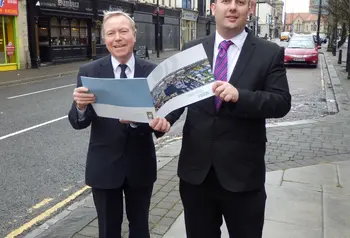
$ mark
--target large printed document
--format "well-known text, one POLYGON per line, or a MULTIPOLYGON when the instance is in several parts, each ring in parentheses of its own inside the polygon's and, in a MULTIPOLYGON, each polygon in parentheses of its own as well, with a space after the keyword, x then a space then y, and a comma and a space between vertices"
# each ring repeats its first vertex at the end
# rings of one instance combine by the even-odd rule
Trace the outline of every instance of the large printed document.
POLYGON ((213 96, 212 87, 214 80, 210 64, 202 44, 195 46, 170 57, 158 65, 147 78, 122 79, 81 77, 83 86, 88 88, 96 97, 96 103, 92 104, 95 111, 98 116, 103 117, 127 120, 147 123, 155 117, 164 117, 171 112, 177 109, 207 98, 213 96))

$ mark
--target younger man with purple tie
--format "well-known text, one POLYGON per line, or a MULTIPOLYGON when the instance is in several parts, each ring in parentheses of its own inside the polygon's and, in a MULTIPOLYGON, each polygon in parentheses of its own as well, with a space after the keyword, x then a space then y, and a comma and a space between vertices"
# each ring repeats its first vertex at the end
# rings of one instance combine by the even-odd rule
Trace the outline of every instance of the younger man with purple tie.
MULTIPOLYGON (((211 63, 216 81, 213 87, 216 97, 207 99, 188 106, 187 116, 183 130, 183 139, 179 162, 178 175, 180 179, 180 193, 184 207, 187 238, 216 238, 221 237, 220 228, 225 218, 230 237, 235 238, 262 238, 266 195, 265 190, 265 165, 264 158, 266 147, 266 134, 265 119, 283 117, 290 111, 291 101, 284 63, 284 49, 273 43, 257 38, 245 28, 250 7, 250 0, 217 0, 210 5, 216 20, 216 34, 185 44, 184 49, 202 43, 211 63)), ((165 116, 172 126, 185 109, 180 109, 165 116)))

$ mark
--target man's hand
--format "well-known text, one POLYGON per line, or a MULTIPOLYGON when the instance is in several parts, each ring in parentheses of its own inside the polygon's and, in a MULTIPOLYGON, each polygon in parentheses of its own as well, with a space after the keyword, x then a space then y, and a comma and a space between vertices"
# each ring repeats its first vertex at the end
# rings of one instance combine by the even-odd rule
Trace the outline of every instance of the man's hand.
POLYGON ((221 98, 223 101, 228 102, 232 101, 233 102, 237 102, 239 98, 239 94, 237 89, 234 86, 227 82, 221 81, 216 81, 213 85, 213 91, 217 97, 221 98))
POLYGON ((73 94, 73 98, 79 110, 84 110, 86 109, 88 104, 94 103, 96 100, 95 96, 91 93, 89 93, 89 89, 85 87, 77 87, 79 88, 75 88, 73 94))
POLYGON ((170 123, 164 118, 156 118, 152 120, 149 124, 150 126, 153 130, 165 133, 169 131, 171 126, 170 127, 170 123))

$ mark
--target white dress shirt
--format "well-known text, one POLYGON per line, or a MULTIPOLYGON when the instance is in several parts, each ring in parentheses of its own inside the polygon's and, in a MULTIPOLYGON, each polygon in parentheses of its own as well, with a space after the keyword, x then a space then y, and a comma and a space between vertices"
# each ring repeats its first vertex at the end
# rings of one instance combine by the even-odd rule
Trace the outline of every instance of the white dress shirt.
MULTIPOLYGON (((127 78, 134 78, 135 68, 135 59, 133 53, 132 55, 128 62, 126 63, 127 67, 125 71, 127 78)), ((121 78, 120 77, 121 69, 119 66, 120 63, 119 62, 115 57, 111 56, 111 60, 114 74, 114 77, 117 79, 121 78)))
POLYGON ((212 72, 214 72, 215 68, 216 60, 219 50, 219 46, 222 41, 227 40, 231 40, 233 43, 228 49, 227 55, 228 59, 227 59, 228 64, 227 73, 227 82, 228 82, 232 74, 237 62, 248 33, 244 30, 240 33, 240 34, 230 39, 225 39, 216 31, 214 46, 213 63, 213 67, 212 72))
MULTIPOLYGON (((128 62, 126 63, 127 67, 125 71, 127 78, 134 78, 135 68, 135 61, 134 54, 132 54, 132 55, 128 62)), ((120 79, 121 69, 121 67, 119 67, 120 63, 119 62, 116 58, 111 55, 111 61, 113 69, 114 75, 114 76, 116 79, 120 79)), ((78 114, 78 120, 81 121, 85 119, 85 111, 87 110, 81 110, 77 108, 78 114)), ((132 123, 129 125, 134 128, 135 128, 138 126, 132 123)))

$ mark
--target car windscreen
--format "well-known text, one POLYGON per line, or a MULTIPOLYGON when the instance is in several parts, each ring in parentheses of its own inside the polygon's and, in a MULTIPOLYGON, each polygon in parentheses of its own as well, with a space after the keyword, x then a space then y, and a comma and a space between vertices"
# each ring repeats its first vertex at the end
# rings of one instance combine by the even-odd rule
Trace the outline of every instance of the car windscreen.
POLYGON ((299 39, 297 40, 293 40, 289 42, 291 43, 289 43, 287 48, 296 48, 311 49, 315 48, 314 42, 308 39, 302 40, 304 39, 299 39))

